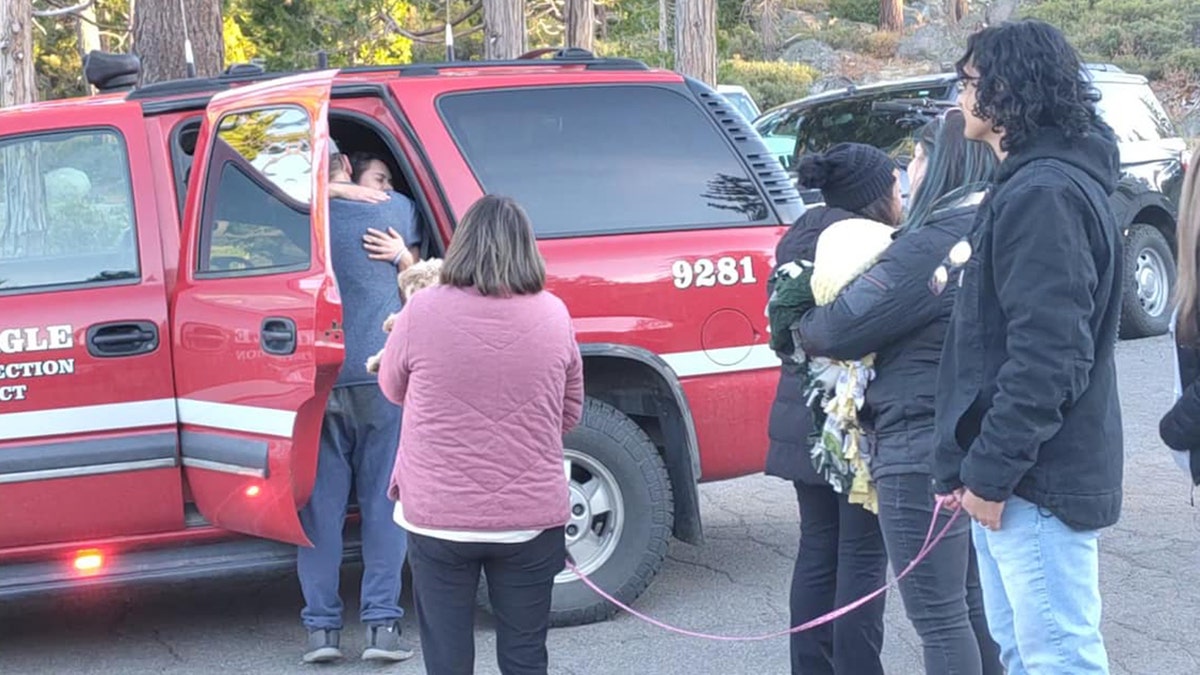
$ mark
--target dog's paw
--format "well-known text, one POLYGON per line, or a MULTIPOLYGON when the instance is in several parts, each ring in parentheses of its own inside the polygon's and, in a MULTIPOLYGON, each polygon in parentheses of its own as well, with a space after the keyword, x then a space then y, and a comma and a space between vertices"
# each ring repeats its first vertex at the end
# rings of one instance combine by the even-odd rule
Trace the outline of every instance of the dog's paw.
POLYGON ((378 373, 380 369, 381 359, 381 355, 377 354, 368 358, 366 362, 366 368, 367 372, 374 374, 378 373))
POLYGON ((382 325, 383 331, 387 332, 391 332, 394 326, 396 319, 396 314, 390 314, 385 320, 382 325))

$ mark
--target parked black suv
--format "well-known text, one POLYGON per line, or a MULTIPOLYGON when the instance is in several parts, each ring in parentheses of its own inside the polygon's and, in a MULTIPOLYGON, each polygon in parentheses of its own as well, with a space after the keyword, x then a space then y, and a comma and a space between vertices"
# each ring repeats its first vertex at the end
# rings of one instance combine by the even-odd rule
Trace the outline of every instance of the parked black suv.
MULTIPOLYGON (((1123 178, 1113 198, 1114 209, 1125 230, 1127 281, 1121 328, 1121 338, 1138 338, 1166 333, 1170 318, 1170 297, 1175 280, 1175 219, 1188 148, 1143 76, 1129 74, 1112 65, 1088 65, 1088 71, 1101 96, 1099 107, 1104 120, 1114 128, 1119 138, 1123 178)), ((802 154, 821 151, 836 143, 848 141, 866 143, 880 148, 892 155, 903 168, 911 155, 912 133, 939 110, 954 105, 958 94, 957 79, 953 72, 827 92, 772 108, 753 122, 769 148, 795 177, 795 162, 802 154)), ((807 204, 821 200, 819 192, 800 188, 807 204)))

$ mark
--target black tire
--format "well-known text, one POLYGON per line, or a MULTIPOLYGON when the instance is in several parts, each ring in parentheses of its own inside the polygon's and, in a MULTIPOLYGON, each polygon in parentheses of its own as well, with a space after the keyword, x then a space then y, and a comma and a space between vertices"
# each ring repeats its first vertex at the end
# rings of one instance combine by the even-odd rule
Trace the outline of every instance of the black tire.
MULTIPOLYGON (((594 582, 625 604, 633 602, 648 586, 663 564, 673 528, 673 494, 668 473, 657 448, 643 430, 626 415, 609 405, 594 399, 587 399, 581 424, 564 438, 564 444, 569 453, 577 453, 598 464, 610 473, 620 491, 621 530, 608 556, 588 575, 594 582)), ((616 607, 598 597, 573 575, 563 574, 554 586, 550 620, 551 627, 584 625, 609 619, 617 612, 616 607)), ((485 580, 481 580, 478 603, 490 612, 485 580)), ((571 481, 576 485, 580 468, 576 469, 571 481)))
POLYGON ((1125 286, 1120 325, 1120 338, 1133 339, 1162 335, 1168 331, 1171 313, 1171 295, 1175 287, 1176 268, 1174 256, 1164 235, 1155 227, 1147 224, 1135 223, 1130 226, 1124 249, 1125 286), (1138 275, 1144 275, 1150 282, 1143 288, 1138 275))

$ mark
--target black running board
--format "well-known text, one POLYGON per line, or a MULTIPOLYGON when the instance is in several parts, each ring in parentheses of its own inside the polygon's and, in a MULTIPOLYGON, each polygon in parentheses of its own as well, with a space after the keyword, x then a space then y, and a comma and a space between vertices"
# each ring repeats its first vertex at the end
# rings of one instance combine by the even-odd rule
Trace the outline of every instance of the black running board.
MULTIPOLYGON (((72 559, 0 565, 0 600, 90 587, 146 584, 182 581, 231 575, 294 569, 297 549, 294 545, 248 537, 242 537, 230 541, 130 551, 104 551, 106 558, 102 570, 93 574, 83 574, 75 570, 72 559)), ((361 562, 361 543, 357 527, 347 527, 344 562, 361 562)))

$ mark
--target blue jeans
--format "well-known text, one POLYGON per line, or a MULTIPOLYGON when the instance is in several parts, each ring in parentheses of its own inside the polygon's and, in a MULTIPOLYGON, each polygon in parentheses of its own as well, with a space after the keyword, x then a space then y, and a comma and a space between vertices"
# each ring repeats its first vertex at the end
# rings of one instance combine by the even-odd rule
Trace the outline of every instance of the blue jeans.
POLYGON ((992 532, 975 523, 973 532, 988 623, 1001 652, 1001 658, 1008 675, 1088 675, 1109 673, 1105 646, 1100 632, 1101 612, 1098 565, 1098 531, 1075 531, 1047 511, 1015 495, 1006 502, 999 531, 992 532))
POLYGON ((393 521, 393 504, 386 494, 397 450, 401 421, 401 409, 387 400, 375 384, 332 389, 323 422, 316 480, 309 503, 300 511, 301 523, 314 546, 298 548, 297 569, 305 604, 300 617, 307 630, 342 629, 342 607, 339 591, 340 570, 342 561, 344 520, 353 486, 361 513, 364 572, 361 589, 360 621, 368 625, 389 625, 404 616, 399 604, 402 569, 406 553, 407 533, 393 521))

